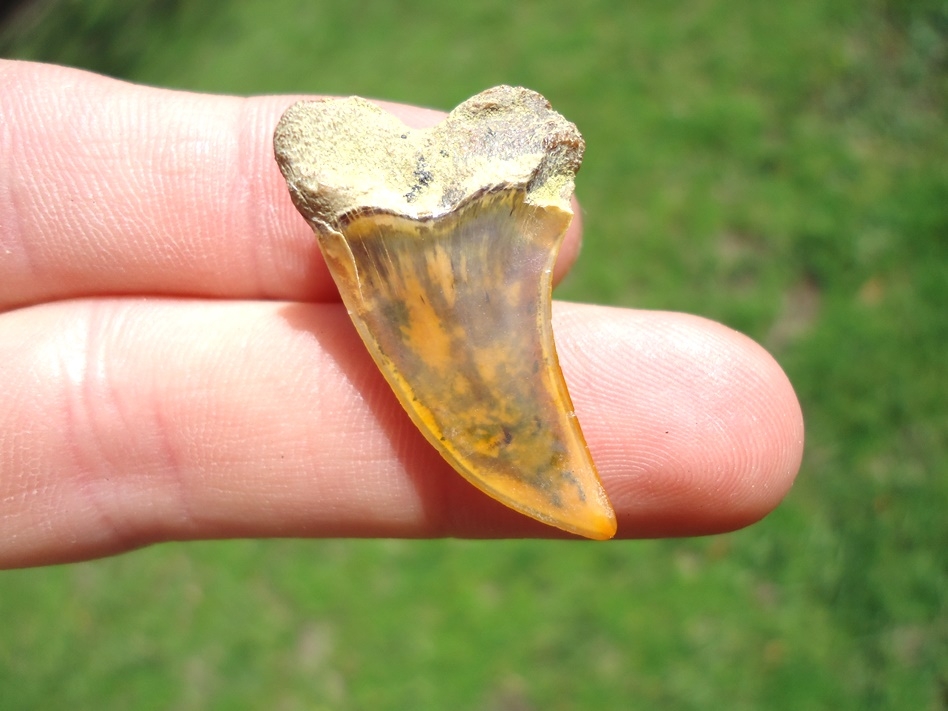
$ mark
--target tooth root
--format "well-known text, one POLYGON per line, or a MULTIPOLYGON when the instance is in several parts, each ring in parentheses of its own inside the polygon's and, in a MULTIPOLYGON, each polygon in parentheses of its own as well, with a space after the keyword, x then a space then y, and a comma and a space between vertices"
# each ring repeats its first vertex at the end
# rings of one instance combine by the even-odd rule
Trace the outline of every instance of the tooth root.
POLYGON ((569 197, 583 144, 571 124, 537 102, 538 94, 504 87, 501 99, 515 102, 503 124, 497 124, 497 95, 486 92, 458 107, 444 123, 429 132, 409 130, 364 102, 354 108, 353 99, 312 104, 304 122, 289 109, 275 135, 276 153, 298 207, 311 222, 346 307, 376 363, 418 428, 455 469, 478 488, 514 509, 546 523, 589 538, 608 539, 616 532, 615 516, 603 490, 578 423, 557 359, 551 325, 551 273, 570 216, 569 197), (344 147, 322 145, 340 126, 349 127, 366 112, 372 121, 353 130, 356 159, 346 157, 344 147), (503 156, 485 138, 498 136, 498 128, 507 130, 507 144, 520 141, 503 156), (373 136, 386 147, 370 160, 373 136), (435 199, 449 208, 424 207, 435 199), (480 151, 458 149, 479 142, 480 151), (525 123, 522 113, 525 102, 530 116, 525 123), (447 153, 462 157, 439 162, 447 153), (400 164, 398 146, 406 147, 400 164))

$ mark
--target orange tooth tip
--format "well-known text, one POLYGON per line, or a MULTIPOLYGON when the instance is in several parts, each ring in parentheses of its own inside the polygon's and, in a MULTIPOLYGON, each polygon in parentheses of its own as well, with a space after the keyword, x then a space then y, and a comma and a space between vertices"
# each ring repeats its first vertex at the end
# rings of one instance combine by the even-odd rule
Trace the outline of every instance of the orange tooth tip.
POLYGON ((479 94, 456 108, 442 123, 428 130, 411 130, 394 117, 359 97, 296 103, 284 114, 274 134, 275 154, 296 206, 311 224, 343 300, 372 357, 419 430, 462 476, 493 498, 537 520, 592 539, 611 539, 617 523, 581 432, 556 356, 551 325, 552 269, 571 215, 570 199, 585 145, 574 125, 555 112, 541 95, 522 88, 498 87, 479 94))

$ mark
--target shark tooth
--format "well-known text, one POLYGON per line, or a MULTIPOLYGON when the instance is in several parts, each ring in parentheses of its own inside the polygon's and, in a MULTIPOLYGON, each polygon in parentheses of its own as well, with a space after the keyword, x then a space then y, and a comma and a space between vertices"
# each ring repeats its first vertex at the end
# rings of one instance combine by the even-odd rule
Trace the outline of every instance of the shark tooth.
POLYGON ((299 102, 286 110, 274 134, 275 154, 295 205, 314 230, 326 262, 358 332, 403 407, 426 438, 459 473, 485 493, 523 514, 570 532, 595 539, 612 538, 617 523, 586 445, 557 359, 551 323, 552 269, 572 213, 570 200, 585 144, 574 125, 552 110, 545 98, 527 89, 500 86, 481 93, 458 106, 438 126, 418 131, 360 97, 299 102))

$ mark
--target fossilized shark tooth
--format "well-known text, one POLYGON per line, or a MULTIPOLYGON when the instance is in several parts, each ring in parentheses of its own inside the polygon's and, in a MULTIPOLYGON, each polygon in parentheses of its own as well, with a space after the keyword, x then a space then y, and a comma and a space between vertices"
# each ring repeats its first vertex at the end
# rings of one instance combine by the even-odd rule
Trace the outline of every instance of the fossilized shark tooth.
POLYGON ((274 133, 275 154, 296 206, 312 226, 346 308, 375 361, 417 427, 455 469, 478 488, 517 511, 570 532, 599 540, 613 537, 617 524, 577 421, 555 351, 551 323, 552 269, 572 213, 570 199, 585 145, 575 126, 554 111, 542 96, 526 89, 501 86, 486 91, 459 105, 442 123, 428 130, 411 130, 395 117, 359 97, 299 102, 287 109, 274 133))

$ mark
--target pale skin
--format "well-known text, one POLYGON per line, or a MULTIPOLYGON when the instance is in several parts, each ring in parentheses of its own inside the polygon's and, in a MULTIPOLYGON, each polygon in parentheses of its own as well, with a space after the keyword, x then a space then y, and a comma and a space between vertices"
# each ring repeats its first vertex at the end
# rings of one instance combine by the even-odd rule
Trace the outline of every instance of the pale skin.
MULTIPOLYGON (((372 362, 341 305, 310 229, 293 207, 271 152, 271 135, 280 115, 297 97, 231 98, 140 87, 71 69, 0 60, 0 530, 0 567, 33 566, 96 558, 163 541, 272 536, 561 537, 567 535, 515 513, 476 490, 453 471, 417 432, 372 362)), ((788 490, 799 468, 803 443, 802 415, 792 387, 774 359, 756 343, 722 325, 692 315, 556 303, 554 326, 561 364, 594 460, 618 517, 620 538, 712 534, 747 526, 771 512, 788 490)), ((439 112, 385 104, 409 125, 422 128, 440 120, 439 112)), ((562 277, 577 256, 581 227, 578 217, 570 228, 556 271, 562 277)))

